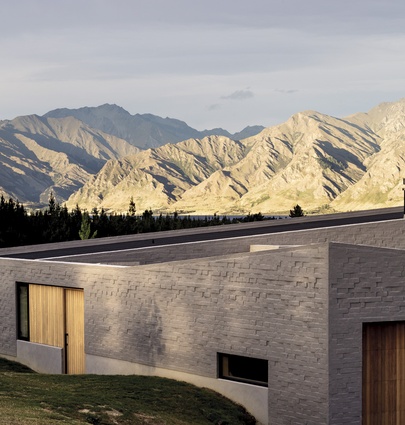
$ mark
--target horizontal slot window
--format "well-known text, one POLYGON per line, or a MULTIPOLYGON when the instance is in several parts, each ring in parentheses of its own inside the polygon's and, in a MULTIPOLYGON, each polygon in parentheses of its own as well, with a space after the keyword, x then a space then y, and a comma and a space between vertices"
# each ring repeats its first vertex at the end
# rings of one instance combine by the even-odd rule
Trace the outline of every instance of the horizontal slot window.
POLYGON ((262 386, 268 386, 268 362, 267 360, 241 356, 228 354, 218 353, 218 374, 219 378, 262 386))

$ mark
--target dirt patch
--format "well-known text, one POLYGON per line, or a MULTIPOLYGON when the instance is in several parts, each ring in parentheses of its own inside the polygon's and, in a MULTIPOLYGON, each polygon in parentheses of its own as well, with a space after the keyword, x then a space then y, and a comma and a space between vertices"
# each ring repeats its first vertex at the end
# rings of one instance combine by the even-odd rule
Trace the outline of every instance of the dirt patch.
POLYGON ((141 422, 141 424, 145 424, 146 425, 150 424, 157 425, 165 425, 165 422, 156 418, 156 417, 143 414, 134 414, 141 422))

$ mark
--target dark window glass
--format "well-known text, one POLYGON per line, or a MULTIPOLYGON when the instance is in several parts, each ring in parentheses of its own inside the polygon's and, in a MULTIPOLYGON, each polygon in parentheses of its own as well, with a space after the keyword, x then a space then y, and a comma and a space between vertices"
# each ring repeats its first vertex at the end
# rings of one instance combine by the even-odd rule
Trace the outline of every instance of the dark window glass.
POLYGON ((244 382, 257 385, 266 386, 268 385, 268 361, 266 360, 247 357, 234 355, 224 354, 218 353, 219 375, 220 378, 244 382))
POLYGON ((28 288, 28 284, 19 283, 17 286, 17 303, 18 325, 18 339, 29 340, 29 303, 28 288))

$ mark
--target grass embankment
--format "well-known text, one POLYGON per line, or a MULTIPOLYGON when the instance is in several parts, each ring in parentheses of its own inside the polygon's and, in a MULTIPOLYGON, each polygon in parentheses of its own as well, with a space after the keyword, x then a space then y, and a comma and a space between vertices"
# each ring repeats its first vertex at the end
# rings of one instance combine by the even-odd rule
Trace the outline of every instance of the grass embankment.
POLYGON ((77 375, 54 375, 38 374, 19 364, 0 358, 0 424, 15 425, 39 424, 44 425, 67 424, 71 425, 86 424, 182 425, 252 425, 256 422, 244 409, 211 390, 203 389, 181 382, 154 377, 134 376, 77 375))

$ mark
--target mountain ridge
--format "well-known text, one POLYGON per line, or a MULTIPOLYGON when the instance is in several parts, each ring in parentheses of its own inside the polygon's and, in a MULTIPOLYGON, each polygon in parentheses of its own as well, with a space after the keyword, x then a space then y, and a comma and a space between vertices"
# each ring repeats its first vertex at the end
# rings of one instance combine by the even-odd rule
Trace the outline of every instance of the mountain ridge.
MULTIPOLYGON (((86 107, 76 110, 78 118, 68 109, 54 110, 42 116, 35 114, 18 117, 12 120, 0 120, 0 193, 4 196, 13 198, 30 206, 40 207, 46 205, 51 192, 55 195, 58 202, 64 203, 71 194, 81 187, 111 159, 116 159, 141 151, 133 143, 102 130, 102 128, 109 129, 118 134, 117 125, 127 117, 131 122, 133 117, 120 106, 106 104, 99 107, 86 107), (83 113, 92 116, 97 121, 93 127, 81 119, 83 113), (107 113, 111 114, 110 118, 106 117, 107 113)), ((197 135, 201 134, 179 120, 161 118, 150 114, 135 114, 137 120, 144 124, 148 122, 154 124, 149 127, 140 129, 147 134, 152 130, 151 139, 160 134, 159 145, 168 134, 167 127, 185 127, 197 135), (159 128, 159 122, 164 126, 159 128)), ((180 135, 173 131, 170 136, 177 142, 181 141, 180 135)), ((261 126, 243 130, 250 134, 260 130, 261 126)), ((132 129, 124 125, 121 132, 124 137, 126 132, 132 129)), ((131 134, 127 135, 131 142, 131 134)))
MULTIPOLYGON (((162 168, 158 173, 160 182, 153 182, 153 173, 149 174, 149 183, 155 190, 147 190, 147 197, 134 179, 132 186, 122 183, 114 189, 115 203, 100 202, 97 207, 125 210, 125 202, 132 196, 140 209, 151 208, 160 212, 176 211, 184 213, 211 214, 234 214, 251 212, 284 213, 297 203, 312 211, 324 209, 342 211, 352 208, 361 209, 365 204, 369 208, 396 205, 402 203, 402 192, 399 188, 400 182, 399 174, 404 167, 403 142, 405 137, 403 113, 405 100, 379 105, 367 114, 362 113, 342 118, 333 117, 311 110, 297 113, 284 123, 265 129, 258 134, 241 141, 244 155, 236 162, 214 170, 203 180, 194 184, 190 187, 178 186, 162 168), (385 194, 373 197, 373 193, 367 192, 368 203, 353 202, 352 198, 357 196, 356 185, 370 187, 372 181, 377 194, 377 188, 385 194), (171 197, 156 199, 171 186, 177 186, 177 192, 171 191, 171 197), (396 165, 397 173, 385 170, 384 160, 396 165), (378 177, 388 174, 391 178, 384 187, 378 177), (346 200, 352 191, 354 195, 346 200), (163 183, 165 178, 167 186, 163 183)), ((68 206, 72 201, 86 205, 85 191, 91 192, 91 185, 84 185, 83 189, 69 199, 68 206)), ((105 176, 102 169, 96 178, 98 187, 102 187, 105 176)), ((104 193, 103 200, 109 200, 108 193, 104 193)), ((156 155, 160 156, 160 151, 155 151, 156 155)), ((206 143, 204 138, 199 143, 206 143)), ((139 168, 134 163, 132 168, 139 168)))
POLYGON ((125 141, 91 128, 71 117, 57 120, 52 118, 46 118, 35 115, 31 115, 0 122, 0 156, 1 186, 5 194, 27 204, 42 204, 46 203, 52 191, 58 201, 64 201, 102 167, 108 159, 121 157, 131 153, 135 153, 140 150, 125 141))
POLYGON ((199 136, 144 149, 136 147, 127 140, 106 132, 96 126, 124 133, 130 130, 136 120, 141 120, 141 133, 148 129, 150 139, 158 143, 163 134, 180 134, 188 126, 183 121, 146 114, 132 115, 119 106, 106 104, 99 107, 79 109, 77 115, 87 115, 96 121, 93 126, 71 115, 70 109, 53 110, 43 116, 31 115, 0 122, 0 192, 28 205, 45 205, 51 191, 71 209, 78 205, 89 210, 95 207, 111 211, 126 211, 132 196, 139 211, 152 208, 155 212, 175 212, 201 214, 285 213, 298 203, 307 211, 343 211, 401 205, 403 201, 402 182, 402 171, 405 167, 405 98, 395 102, 385 102, 368 111, 338 118, 310 110, 296 113, 283 123, 268 128, 254 127, 247 128, 247 137, 223 135, 209 135, 199 132, 199 136), (120 120, 130 120, 117 131, 120 120), (113 115, 105 116, 108 110, 113 115))
POLYGON ((199 131, 189 126, 183 121, 167 117, 163 118, 149 113, 132 115, 122 107, 114 104, 104 104, 97 107, 86 107, 75 109, 68 109, 66 108, 56 109, 45 114, 44 117, 61 118, 72 116, 92 127, 126 140, 131 144, 141 149, 156 148, 168 143, 175 143, 192 138, 197 139, 212 135, 220 135, 232 138, 245 138, 251 135, 256 134, 264 128, 263 126, 249 126, 234 135, 221 128, 199 131))

